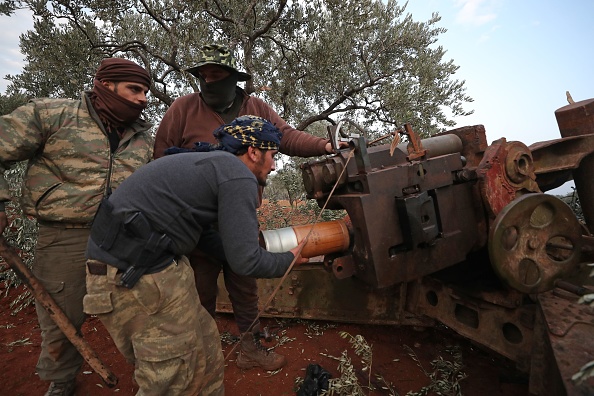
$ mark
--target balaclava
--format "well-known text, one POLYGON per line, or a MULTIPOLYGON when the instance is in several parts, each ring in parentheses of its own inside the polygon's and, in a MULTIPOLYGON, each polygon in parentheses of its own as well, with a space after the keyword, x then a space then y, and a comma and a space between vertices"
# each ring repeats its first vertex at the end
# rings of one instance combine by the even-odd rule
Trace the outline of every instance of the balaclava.
POLYGON ((221 112, 230 106, 234 101, 236 94, 236 87, 238 80, 237 72, 232 72, 229 76, 221 80, 208 83, 201 77, 199 77, 200 93, 204 101, 217 112, 221 112))

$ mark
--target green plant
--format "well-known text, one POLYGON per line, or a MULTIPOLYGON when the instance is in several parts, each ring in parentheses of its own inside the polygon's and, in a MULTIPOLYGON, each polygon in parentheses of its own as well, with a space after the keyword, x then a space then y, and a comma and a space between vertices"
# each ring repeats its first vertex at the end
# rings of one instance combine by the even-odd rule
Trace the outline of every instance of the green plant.
MULTIPOLYGON (((579 197, 575 188, 574 188, 572 193, 568 194, 564 197, 560 197, 564 202, 568 204, 580 222, 584 223, 585 221, 579 197)), ((590 361, 580 368, 580 370, 572 376, 572 380, 578 384, 591 377, 594 377, 594 361, 590 361)), ((580 304, 587 304, 592 307, 594 307, 594 292, 581 297, 578 302, 580 304)), ((590 273, 590 277, 594 277, 594 270, 590 273)), ((587 264, 591 267, 594 267, 594 264, 587 264)))
POLYGON ((299 206, 298 209, 302 214, 307 215, 311 217, 310 223, 316 221, 319 215, 319 221, 330 221, 344 218, 346 215, 346 210, 330 210, 326 209, 322 210, 318 204, 316 200, 311 199, 306 201, 304 205, 299 206))
POLYGON ((564 196, 559 198, 567 204, 572 210, 576 216, 579 221, 583 223, 584 221, 584 217, 579 197, 575 188, 574 188, 572 192, 564 196))
MULTIPOLYGON (((582 366, 578 372, 572 376, 572 380, 578 384, 591 377, 594 377, 594 360, 589 362, 582 366)), ((583 296, 579 299, 578 303, 582 304, 586 304, 590 306, 590 307, 594 307, 594 293, 590 293, 583 296)), ((594 277, 594 270, 592 270, 589 277, 594 277)), ((592 263, 587 266, 594 267, 592 263)))
POLYGON ((453 357, 452 361, 446 360, 441 356, 431 362, 433 370, 431 373, 427 372, 421 363, 414 351, 406 345, 403 346, 408 352, 409 356, 413 359, 425 374, 431 381, 429 385, 416 392, 409 391, 406 396, 425 396, 432 392, 437 395, 450 396, 462 396, 460 382, 467 377, 462 370, 464 366, 462 362, 462 357, 459 346, 452 346, 446 347, 445 351, 453 357))
POLYGON ((362 371, 368 373, 368 386, 371 387, 371 376, 373 356, 372 346, 367 343, 363 336, 359 335, 353 336, 346 332, 339 332, 339 334, 343 339, 348 339, 351 346, 354 350, 356 355, 360 357, 363 365, 362 371))
POLYGON ((591 361, 586 364, 580 368, 581 369, 577 373, 572 376, 572 380, 578 384, 589 378, 594 376, 594 361, 591 361))
POLYGON ((365 396, 363 389, 360 385, 357 378, 354 367, 350 359, 346 350, 342 352, 342 353, 340 358, 326 355, 339 361, 338 369, 341 374, 340 378, 333 378, 329 380, 329 389, 321 393, 322 396, 337 395, 365 396))
MULTIPOLYGON (((347 351, 343 351, 341 357, 337 357, 321 354, 339 361, 338 370, 341 374, 340 378, 329 379, 329 389, 321 394, 323 395, 343 395, 364 396, 363 387, 359 384, 355 369, 348 355, 347 351)), ((375 389, 371 384, 371 376, 373 356, 372 346, 367 343, 363 336, 359 335, 353 336, 346 332, 343 331, 339 332, 340 337, 348 340, 354 350, 355 354, 361 358, 362 368, 363 372, 367 373, 368 384, 367 388, 371 390, 375 389)))
MULTIPOLYGON (((15 247, 20 257, 27 266, 31 269, 34 259, 34 255, 37 238, 37 224, 35 220, 25 215, 22 210, 16 198, 19 194, 21 188, 22 180, 26 166, 26 162, 21 162, 16 164, 5 172, 5 177, 9 185, 9 189, 13 200, 6 205, 6 212, 9 223, 4 232, 3 235, 9 245, 15 247)), ((22 282, 18 276, 9 268, 7 263, 2 260, 0 263, 0 280, 4 283, 5 291, 2 296, 6 297, 10 289, 20 286, 22 282)), ((25 290, 10 303, 13 315, 30 304, 34 300, 29 290, 25 290)))
POLYGON ((286 227, 290 225, 291 216, 287 215, 290 209, 282 206, 276 199, 270 199, 268 203, 263 205, 259 208, 257 212, 260 222, 262 229, 274 229, 286 227))

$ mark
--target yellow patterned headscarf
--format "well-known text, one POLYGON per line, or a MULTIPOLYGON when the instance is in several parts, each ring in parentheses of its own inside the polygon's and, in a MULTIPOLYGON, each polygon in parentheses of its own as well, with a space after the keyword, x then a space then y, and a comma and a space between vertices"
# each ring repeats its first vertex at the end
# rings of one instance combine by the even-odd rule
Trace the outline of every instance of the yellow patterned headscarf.
POLYGON ((280 146, 280 142, 282 135, 279 129, 267 120, 258 116, 246 115, 237 118, 230 123, 222 126, 215 130, 213 134, 220 144, 220 149, 230 152, 234 154, 241 148, 249 146, 265 150, 278 150, 280 146))

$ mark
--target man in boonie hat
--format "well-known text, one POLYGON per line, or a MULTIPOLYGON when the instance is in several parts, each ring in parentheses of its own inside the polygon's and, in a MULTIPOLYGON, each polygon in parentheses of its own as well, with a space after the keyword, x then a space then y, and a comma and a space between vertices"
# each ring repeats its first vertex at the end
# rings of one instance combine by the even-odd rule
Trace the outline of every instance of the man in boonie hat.
POLYGON ((198 246, 207 256, 226 261, 235 274, 252 278, 275 278, 283 276, 293 261, 300 264, 308 261, 297 254, 302 245, 284 253, 270 253, 258 245, 259 227, 256 211, 259 201, 258 185, 264 184, 268 175, 274 168, 274 157, 281 142, 280 131, 261 117, 243 116, 215 131, 219 142, 215 151, 183 153, 165 156, 142 167, 121 184, 101 206, 93 223, 87 251, 88 267, 107 275, 96 275, 89 271, 85 304, 104 308, 97 315, 111 335, 122 354, 130 361, 135 362, 135 378, 139 388, 138 394, 222 395, 224 391, 224 363, 218 330, 215 321, 200 303, 194 280, 194 274, 187 256, 198 246))
MULTIPOLYGON (((282 135, 279 152, 291 156, 309 157, 330 154, 333 150, 329 141, 296 129, 285 122, 271 107, 258 97, 247 94, 237 83, 251 79, 251 75, 239 70, 234 55, 227 46, 216 44, 210 44, 202 47, 195 65, 186 71, 199 79, 200 92, 183 96, 175 100, 164 116, 157 131, 154 148, 154 157, 159 158, 165 155, 165 150, 173 146, 180 148, 193 149, 196 142, 216 143, 213 131, 222 125, 231 122, 239 116, 254 115, 267 120, 281 131, 282 135)), ((226 287, 233 309, 235 319, 241 334, 240 354, 235 363, 242 369, 257 367, 270 371, 275 371, 286 364, 286 358, 274 351, 268 351, 259 343, 260 327, 259 322, 250 328, 258 313, 258 291, 256 279, 235 274, 226 263, 207 257, 197 248, 189 257, 196 274, 196 284, 202 304, 214 318, 215 314, 217 293, 217 280, 222 268, 226 287)))
POLYGON ((212 44, 202 47, 197 64, 186 71, 198 78, 200 86, 200 92, 203 100, 217 112, 222 112, 232 105, 235 98, 237 95, 236 88, 238 81, 247 81, 252 78, 250 74, 238 70, 235 58, 228 47, 212 44))
MULTIPOLYGON (((151 84, 151 77, 145 69, 134 62, 120 58, 105 58, 95 73, 93 91, 83 92, 80 99, 37 98, 0 118, 0 170, 2 174, 15 162, 29 160, 21 200, 22 209, 28 215, 35 217, 39 226, 35 256, 32 272, 64 312, 78 332, 87 316, 83 311, 86 270, 85 251, 92 221, 103 196, 107 195, 135 170, 150 160, 152 151, 150 132, 151 125, 139 117, 148 104, 146 96, 151 84)), ((39 378, 51 382, 46 395, 74 395, 77 374, 83 365, 83 358, 57 325, 42 304, 35 304, 42 337, 41 349, 36 368, 39 378)), ((11 198, 6 180, 0 176, 0 235, 9 223, 3 207, 11 198)))

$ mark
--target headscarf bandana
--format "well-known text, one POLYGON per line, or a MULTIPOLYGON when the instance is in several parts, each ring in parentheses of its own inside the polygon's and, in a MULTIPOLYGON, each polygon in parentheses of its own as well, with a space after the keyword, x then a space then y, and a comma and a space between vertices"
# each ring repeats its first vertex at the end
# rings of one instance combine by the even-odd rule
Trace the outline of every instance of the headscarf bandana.
POLYGON ((108 88, 102 85, 101 81, 106 80, 117 82, 123 81, 140 83, 150 87, 151 83, 151 78, 148 72, 143 68, 131 61, 119 58, 107 58, 102 61, 95 75, 93 90, 91 94, 91 100, 96 111, 101 119, 109 128, 113 127, 118 128, 130 124, 139 118, 146 105, 138 104, 125 99, 121 96, 108 88))
POLYGON ((165 155, 184 152, 207 151, 220 150, 229 152, 235 154, 241 149, 247 147, 253 147, 264 150, 279 150, 282 134, 280 130, 269 121, 261 117, 250 115, 245 115, 235 119, 230 123, 222 126, 216 129, 213 134, 219 143, 214 145, 203 142, 196 142, 194 149, 188 149, 176 147, 171 147, 165 150, 165 155))
POLYGON ((213 134, 218 141, 223 150, 234 154, 241 148, 249 146, 264 150, 278 150, 280 146, 280 142, 282 135, 279 129, 267 120, 263 118, 251 115, 245 115, 237 118, 230 123, 222 126, 215 130, 213 134))

